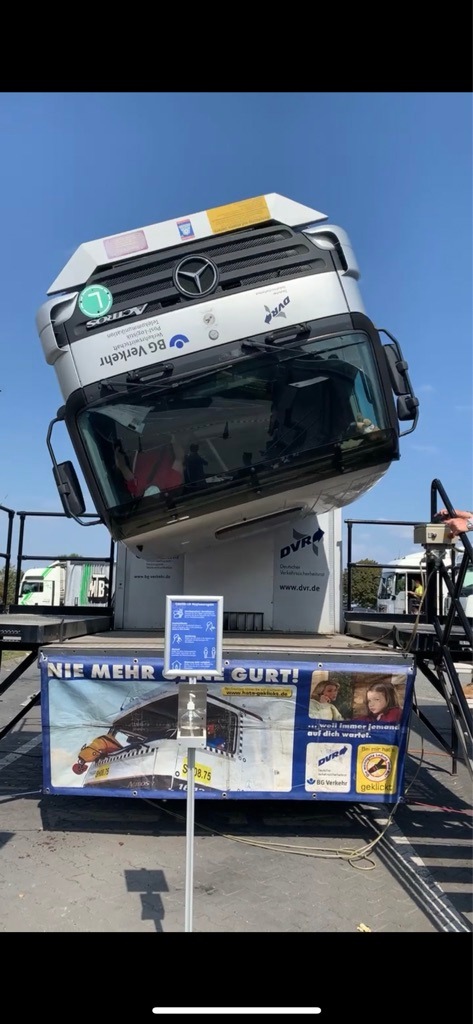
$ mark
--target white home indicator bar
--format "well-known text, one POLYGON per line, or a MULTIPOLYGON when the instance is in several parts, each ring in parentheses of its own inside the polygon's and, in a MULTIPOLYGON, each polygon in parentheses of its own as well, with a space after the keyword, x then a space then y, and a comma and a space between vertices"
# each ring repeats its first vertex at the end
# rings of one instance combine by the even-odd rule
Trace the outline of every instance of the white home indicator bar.
POLYGON ((220 1008, 212 1007, 154 1007, 152 1013, 165 1015, 172 1014, 283 1014, 287 1015, 298 1014, 303 1014, 308 1015, 321 1013, 321 1007, 285 1007, 281 1008, 273 1007, 224 1007, 220 1008))

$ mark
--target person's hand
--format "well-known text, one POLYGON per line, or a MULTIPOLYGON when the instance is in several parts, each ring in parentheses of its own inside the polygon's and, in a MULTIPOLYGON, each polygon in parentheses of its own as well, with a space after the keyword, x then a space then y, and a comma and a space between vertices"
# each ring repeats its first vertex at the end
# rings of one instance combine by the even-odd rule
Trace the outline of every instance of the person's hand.
POLYGON ((461 533, 471 531, 473 530, 473 511, 454 510, 455 514, 454 517, 450 517, 446 509, 441 509, 438 515, 443 517, 443 523, 449 527, 453 536, 457 536, 461 533))
MULTIPOLYGON (((454 511, 455 517, 467 518, 467 519, 473 516, 473 511, 464 511, 455 509, 454 511)), ((448 518, 450 513, 445 509, 441 509, 438 514, 444 516, 448 518)))

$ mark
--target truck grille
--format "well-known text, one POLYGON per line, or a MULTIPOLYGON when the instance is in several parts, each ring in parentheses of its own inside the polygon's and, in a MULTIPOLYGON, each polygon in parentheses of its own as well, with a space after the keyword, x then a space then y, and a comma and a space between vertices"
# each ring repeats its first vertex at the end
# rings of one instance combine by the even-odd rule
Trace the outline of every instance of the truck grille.
MULTIPOLYGON (((178 247, 138 257, 99 269, 89 279, 87 285, 99 283, 110 289, 114 298, 114 312, 143 302, 147 302, 146 317, 162 312, 245 290, 297 277, 333 271, 336 254, 316 247, 300 232, 295 231, 288 226, 272 225, 185 243, 178 247), (206 256, 212 261, 219 271, 219 282, 211 295, 190 298, 181 294, 174 283, 173 272, 182 259, 192 255, 206 256)), ((91 334, 85 327, 85 319, 77 306, 66 326, 70 341, 91 334)))

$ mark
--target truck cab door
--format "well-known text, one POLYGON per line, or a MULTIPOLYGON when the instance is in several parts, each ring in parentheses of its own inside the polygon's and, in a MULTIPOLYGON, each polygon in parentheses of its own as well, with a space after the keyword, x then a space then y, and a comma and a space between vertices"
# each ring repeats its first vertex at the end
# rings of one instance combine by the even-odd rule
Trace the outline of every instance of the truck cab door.
MULTIPOLYGON (((37 595, 41 598, 37 603, 46 606, 51 606, 55 604, 55 587, 54 580, 45 578, 43 584, 43 590, 41 595, 37 595)), ((59 604, 59 599, 57 599, 57 600, 59 604)))

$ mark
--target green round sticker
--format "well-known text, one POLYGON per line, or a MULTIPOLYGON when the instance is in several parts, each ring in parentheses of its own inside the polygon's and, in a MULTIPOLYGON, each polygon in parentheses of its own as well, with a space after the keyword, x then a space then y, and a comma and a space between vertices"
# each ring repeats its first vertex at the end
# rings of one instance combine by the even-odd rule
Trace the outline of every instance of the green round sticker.
POLYGON ((91 318, 95 318, 103 316, 107 314, 111 308, 113 303, 113 297, 110 291, 104 286, 99 284, 86 287, 79 295, 79 306, 82 313, 86 316, 91 318))

